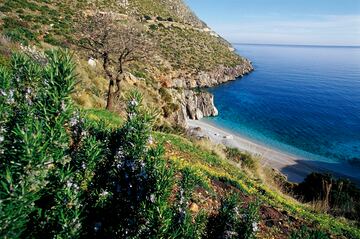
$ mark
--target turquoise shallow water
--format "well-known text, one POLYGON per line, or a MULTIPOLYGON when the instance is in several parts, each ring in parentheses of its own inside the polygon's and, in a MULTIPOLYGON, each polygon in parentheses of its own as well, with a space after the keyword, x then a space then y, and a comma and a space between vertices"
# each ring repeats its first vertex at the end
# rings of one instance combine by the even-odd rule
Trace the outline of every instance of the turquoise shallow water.
POLYGON ((325 163, 350 162, 355 166, 359 166, 360 154, 360 48, 350 47, 283 46, 265 45, 235 45, 239 54, 248 58, 254 63, 255 71, 242 79, 209 89, 215 96, 215 103, 220 113, 218 117, 206 119, 215 124, 233 131, 261 143, 286 152, 297 155, 310 161, 320 161, 325 163))

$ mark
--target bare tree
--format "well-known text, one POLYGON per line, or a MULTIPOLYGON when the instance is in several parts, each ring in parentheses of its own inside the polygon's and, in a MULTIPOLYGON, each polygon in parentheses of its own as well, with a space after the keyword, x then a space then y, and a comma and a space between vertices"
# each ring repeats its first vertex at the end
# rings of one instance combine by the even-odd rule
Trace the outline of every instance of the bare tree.
POLYGON ((101 60, 105 76, 109 81, 106 109, 113 110, 115 99, 119 96, 121 88, 121 82, 123 78, 123 74, 126 66, 131 62, 143 59, 145 59, 148 54, 150 49, 150 44, 147 40, 141 27, 133 21, 124 21, 118 20, 112 15, 108 13, 102 13, 98 12, 93 15, 85 18, 83 22, 80 25, 81 39, 79 42, 79 46, 91 52, 89 53, 97 59, 101 60))

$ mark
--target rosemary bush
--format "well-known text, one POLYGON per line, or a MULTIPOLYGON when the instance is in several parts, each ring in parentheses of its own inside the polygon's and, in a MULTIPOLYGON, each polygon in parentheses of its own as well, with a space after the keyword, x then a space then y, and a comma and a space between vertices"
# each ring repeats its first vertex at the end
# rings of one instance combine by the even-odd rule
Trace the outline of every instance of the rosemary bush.
POLYGON ((225 197, 222 201, 221 207, 219 211, 219 215, 215 218, 214 218, 211 226, 209 229, 212 233, 208 238, 224 238, 229 239, 236 238, 251 239, 256 238, 256 234, 258 231, 259 213, 259 209, 258 202, 251 202, 245 207, 242 206, 244 205, 240 202, 238 193, 232 193, 225 197))
POLYGON ((161 145, 155 145, 151 135, 156 114, 142 107, 142 96, 136 92, 131 92, 128 97, 127 120, 121 128, 114 129, 101 122, 88 121, 83 113, 74 107, 70 96, 76 83, 75 66, 69 53, 65 51, 50 51, 40 60, 30 55, 16 54, 12 57, 11 67, 0 67, 0 114, 0 238, 191 238, 200 238, 206 221, 205 215, 197 216, 194 220, 201 223, 193 223, 193 217, 187 209, 194 184, 189 174, 185 172, 181 185, 185 190, 186 200, 179 198, 172 203, 170 198, 176 183, 174 169, 163 158, 164 151, 161 145), (184 214, 176 210, 182 206, 184 214))

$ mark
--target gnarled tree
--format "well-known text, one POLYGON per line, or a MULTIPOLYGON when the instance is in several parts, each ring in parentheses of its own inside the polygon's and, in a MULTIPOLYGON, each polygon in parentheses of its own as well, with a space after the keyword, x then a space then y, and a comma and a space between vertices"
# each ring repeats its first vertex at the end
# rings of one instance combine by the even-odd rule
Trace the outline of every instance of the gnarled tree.
POLYGON ((121 82, 123 78, 126 67, 130 62, 144 60, 149 54, 151 44, 147 39, 144 31, 139 24, 134 21, 121 19, 112 13, 97 12, 92 15, 84 18, 79 27, 81 35, 80 37, 79 46, 86 50, 88 50, 92 57, 101 60, 105 76, 109 81, 106 109, 113 110, 115 99, 120 96, 121 82))

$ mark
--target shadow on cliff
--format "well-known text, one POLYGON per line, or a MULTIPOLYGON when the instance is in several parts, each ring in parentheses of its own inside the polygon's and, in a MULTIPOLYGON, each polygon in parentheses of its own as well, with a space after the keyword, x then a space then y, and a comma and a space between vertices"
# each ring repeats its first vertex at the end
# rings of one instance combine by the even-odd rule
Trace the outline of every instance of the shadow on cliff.
POLYGON ((307 175, 313 172, 326 173, 331 173, 334 177, 339 178, 345 178, 349 179, 357 185, 360 186, 360 167, 356 165, 356 166, 351 164, 347 162, 336 162, 332 163, 320 161, 313 161, 301 159, 296 160, 296 164, 287 166, 281 169, 281 172, 288 176, 288 181, 293 182, 299 183, 303 181, 307 175))

